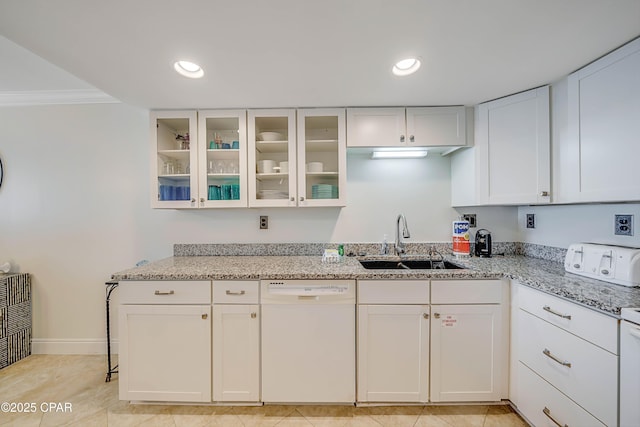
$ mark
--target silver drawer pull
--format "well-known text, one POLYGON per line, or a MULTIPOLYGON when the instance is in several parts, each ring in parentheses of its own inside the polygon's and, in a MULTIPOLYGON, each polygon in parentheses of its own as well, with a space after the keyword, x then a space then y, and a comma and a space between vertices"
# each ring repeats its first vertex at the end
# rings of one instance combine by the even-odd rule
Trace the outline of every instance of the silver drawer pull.
POLYGON ((555 419, 551 414, 550 410, 546 407, 543 409, 543 413, 554 423, 559 427, 568 427, 568 425, 566 424, 562 424, 555 419))
POLYGON ((569 362, 560 360, 556 356, 552 355, 550 351, 548 349, 544 349, 543 352, 544 355, 550 358, 559 364, 570 368, 573 365, 569 362))
POLYGON ((157 295, 174 295, 174 290, 164 291, 155 290, 154 294, 157 295))
POLYGON ((566 319, 571 320, 572 316, 567 314, 563 314, 555 311, 548 306, 543 306, 543 310, 544 310, 559 317, 566 319))
POLYGON ((236 292, 237 291, 226 290, 226 295, 236 295, 238 296, 245 295, 245 291, 243 290, 236 292))

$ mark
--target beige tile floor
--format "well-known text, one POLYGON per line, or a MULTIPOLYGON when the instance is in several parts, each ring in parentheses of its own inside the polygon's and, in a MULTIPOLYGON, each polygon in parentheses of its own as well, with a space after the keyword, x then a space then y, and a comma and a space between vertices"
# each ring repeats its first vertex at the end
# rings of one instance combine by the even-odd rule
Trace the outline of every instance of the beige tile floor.
POLYGON ((116 374, 110 383, 105 382, 106 356, 94 355, 32 355, 10 366, 0 370, 0 403, 10 402, 9 413, 4 405, 0 414, 0 426, 116 426, 190 427, 211 426, 247 427, 260 426, 296 427, 368 427, 392 426, 439 427, 527 427, 526 423, 506 405, 446 406, 396 406, 374 407, 332 406, 275 406, 269 405, 257 407, 221 406, 135 405, 118 400, 118 378, 116 374), (25 408, 36 410, 25 413, 25 408))

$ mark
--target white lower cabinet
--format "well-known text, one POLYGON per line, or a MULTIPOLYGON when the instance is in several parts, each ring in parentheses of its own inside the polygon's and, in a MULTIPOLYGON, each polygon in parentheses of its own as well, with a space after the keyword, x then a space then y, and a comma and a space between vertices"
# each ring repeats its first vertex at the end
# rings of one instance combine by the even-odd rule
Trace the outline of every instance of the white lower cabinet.
POLYGON ((504 397, 504 380, 507 370, 504 342, 505 329, 502 320, 502 302, 505 283, 495 280, 487 281, 431 281, 431 375, 430 396, 431 402, 499 401, 504 397))
POLYGON ((521 414, 536 426, 552 425, 552 419, 563 425, 601 425, 618 426, 618 321, 614 318, 516 283, 518 287, 518 306, 513 314, 517 327, 514 336, 517 340, 516 353, 512 356, 518 359, 514 364, 518 366, 516 385, 517 407, 521 414))
POLYGON ((429 366, 429 281, 384 281, 358 281, 358 319, 357 398, 359 402, 428 402, 429 366))
POLYGON ((258 303, 258 281, 214 281, 213 286, 214 292, 213 303, 213 401, 220 402, 258 402, 260 398, 260 307, 258 303))
POLYGON ((210 282, 171 282, 153 281, 149 282, 125 282, 120 287, 119 324, 119 399, 124 400, 147 401, 211 402, 211 326, 210 282))

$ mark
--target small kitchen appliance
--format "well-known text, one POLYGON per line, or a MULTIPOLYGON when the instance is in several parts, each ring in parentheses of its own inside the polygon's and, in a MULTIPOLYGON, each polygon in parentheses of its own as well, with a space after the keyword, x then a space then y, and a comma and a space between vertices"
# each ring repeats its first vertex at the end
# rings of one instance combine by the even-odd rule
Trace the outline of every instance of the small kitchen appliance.
POLYGON ((485 229, 481 229, 476 232, 475 239, 475 255, 479 257, 491 257, 492 251, 492 243, 491 232, 485 229))
POLYGON ((640 286, 640 248, 636 248, 619 246, 587 243, 576 243, 569 246, 565 259, 565 271, 572 273, 625 286, 640 286))

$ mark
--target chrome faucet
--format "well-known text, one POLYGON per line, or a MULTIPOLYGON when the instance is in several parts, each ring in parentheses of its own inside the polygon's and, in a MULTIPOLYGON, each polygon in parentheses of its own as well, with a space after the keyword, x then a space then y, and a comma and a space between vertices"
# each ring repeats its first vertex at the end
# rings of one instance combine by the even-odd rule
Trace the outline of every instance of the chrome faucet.
POLYGON ((397 255, 405 254, 405 245, 401 237, 410 238, 410 234, 408 228, 406 219, 403 214, 399 214, 396 221, 395 247, 395 251, 397 255), (402 237, 400 235, 400 224, 401 220, 403 224, 402 233, 402 237))

